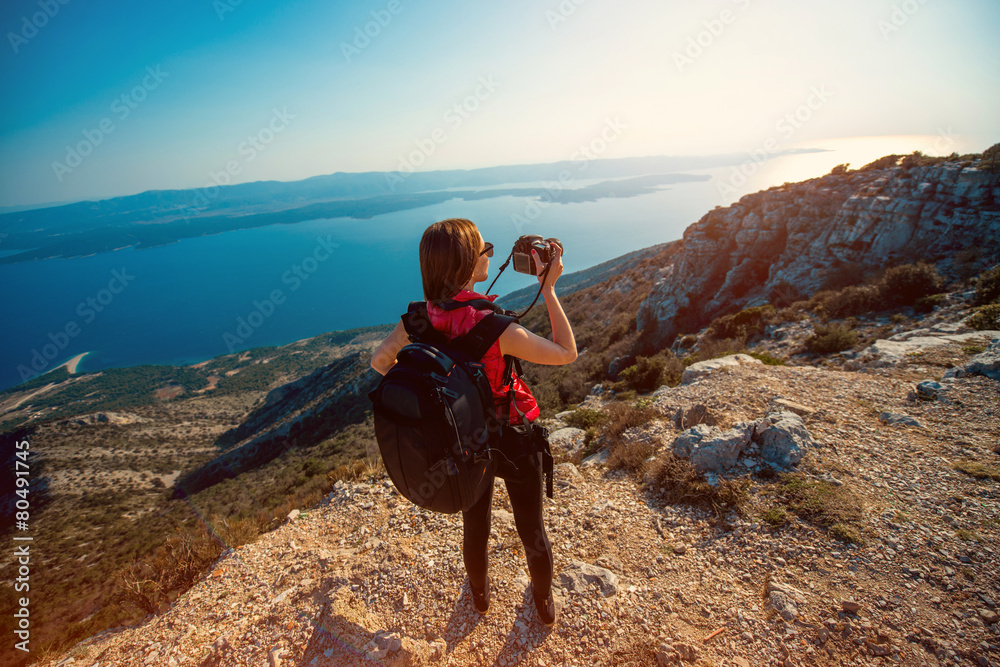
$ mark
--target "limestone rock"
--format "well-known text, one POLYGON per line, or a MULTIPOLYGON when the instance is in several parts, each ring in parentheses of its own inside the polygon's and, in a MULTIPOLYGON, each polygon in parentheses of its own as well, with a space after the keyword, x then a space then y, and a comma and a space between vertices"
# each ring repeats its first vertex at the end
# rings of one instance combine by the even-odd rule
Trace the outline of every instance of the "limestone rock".
POLYGON ((672 419, 675 427, 679 430, 685 430, 699 424, 706 424, 710 426, 715 426, 717 422, 716 418, 710 414, 707 407, 702 404, 697 404, 686 409, 682 408, 678 408, 674 414, 672 419))
POLYGON ((708 212, 700 221, 684 230, 684 248, 652 277, 657 281, 637 313, 637 327, 654 344, 669 345, 680 330, 680 312, 687 327, 698 327, 737 309, 767 302, 780 308, 821 289, 826 281, 853 264, 874 268, 890 266, 909 250, 917 247, 928 262, 949 261, 957 248, 1000 246, 1000 215, 991 203, 1000 184, 1000 175, 950 162, 905 170, 897 166, 841 176, 832 174, 742 197, 737 203, 708 212))
POLYGON ((149 419, 130 413, 106 412, 99 412, 79 416, 61 422, 79 426, 100 425, 124 425, 142 423, 151 421, 149 419))
POLYGON ((766 589, 769 604, 787 621, 794 621, 799 615, 798 604, 805 604, 805 598, 802 592, 795 588, 787 584, 776 582, 769 582, 766 589))
MULTIPOLYGON (((968 375, 981 375, 1000 382, 1000 338, 995 338, 985 351, 973 357, 964 365, 950 369, 945 373, 944 378, 961 377, 968 375)), ((987 333, 991 334, 996 333, 1000 336, 999 332, 977 332, 981 334, 987 333)))
POLYGON ((777 409, 791 412, 803 417, 807 416, 815 412, 815 409, 787 399, 774 399, 773 404, 777 409))
POLYGON ((783 411, 770 415, 757 425, 753 440, 760 445, 761 453, 764 460, 779 467, 789 468, 799 463, 804 455, 806 448, 815 446, 816 442, 800 417, 792 412, 783 411))
POLYGON ((586 433, 583 429, 572 427, 567 427, 554 431, 549 437, 549 443, 554 453, 564 453, 568 456, 572 456, 580 452, 583 448, 585 444, 586 433))
POLYGON ((722 472, 733 466, 743 448, 750 442, 755 426, 755 422, 741 422, 725 432, 706 424, 698 424, 677 437, 671 445, 675 455, 691 459, 692 464, 698 472, 722 472))
POLYGON ((851 614, 856 614, 860 611, 861 607, 860 603, 852 600, 845 599, 841 601, 841 606, 844 611, 851 614))
POLYGON ((604 465, 610 453, 609 448, 603 448, 603 449, 583 460, 581 464, 581 468, 591 468, 597 466, 604 465))
POLYGON ((925 380, 916 385, 916 391, 917 397, 922 400, 933 400, 938 398, 945 389, 945 386, 940 383, 933 380, 925 380))
POLYGON ((980 340, 984 337, 994 340, 1000 339, 1000 332, 988 331, 957 334, 940 333, 925 329, 897 333, 887 339, 877 340, 868 348, 862 351, 857 360, 867 366, 878 367, 894 366, 907 360, 909 355, 925 351, 933 348, 956 343, 964 344, 973 341, 980 340))
POLYGON ((899 425, 916 427, 920 427, 923 425, 915 418, 908 415, 884 411, 879 416, 879 420, 886 424, 895 426, 899 425))
POLYGON ((745 354, 735 354, 727 356, 695 363, 687 367, 682 374, 681 384, 689 384, 701 378, 725 368, 731 368, 745 364, 754 365, 762 365, 761 361, 755 358, 745 354))
POLYGON ((589 587, 595 585, 599 588, 604 597, 616 595, 619 584, 619 579, 617 575, 608 569, 579 561, 575 561, 556 576, 556 585, 571 593, 582 593, 589 587))

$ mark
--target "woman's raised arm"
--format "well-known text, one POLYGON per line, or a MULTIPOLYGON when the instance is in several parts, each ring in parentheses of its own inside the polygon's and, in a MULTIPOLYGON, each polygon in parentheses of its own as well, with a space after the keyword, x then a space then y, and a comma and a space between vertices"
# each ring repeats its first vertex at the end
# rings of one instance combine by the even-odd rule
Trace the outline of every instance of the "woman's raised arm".
MULTIPOLYGON (((552 340, 540 337, 520 325, 514 325, 507 328, 499 339, 502 354, 509 355, 530 362, 548 365, 563 365, 573 362, 577 357, 576 343, 570 324, 555 293, 554 285, 563 271, 561 244, 554 244, 556 253, 544 278, 539 275, 540 281, 544 280, 541 291, 547 307, 552 331, 552 340)), ((543 266, 535 251, 532 250, 540 275, 543 271, 543 266)))

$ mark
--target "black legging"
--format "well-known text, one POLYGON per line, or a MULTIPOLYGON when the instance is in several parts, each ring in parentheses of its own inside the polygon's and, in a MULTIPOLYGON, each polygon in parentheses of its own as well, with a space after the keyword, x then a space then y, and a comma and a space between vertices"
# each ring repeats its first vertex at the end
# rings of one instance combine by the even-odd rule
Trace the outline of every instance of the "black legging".
MULTIPOLYGON (((537 599, 544 600, 550 594, 553 571, 553 561, 551 545, 546 533, 543 521, 543 475, 536 456, 526 456, 517 460, 521 473, 516 473, 507 465, 500 465, 497 475, 503 477, 512 507, 517 530, 524 547, 534 594, 537 599)), ((470 583, 479 590, 485 589, 488 569, 488 540, 490 532, 493 484, 474 506, 463 513, 463 557, 470 583)))

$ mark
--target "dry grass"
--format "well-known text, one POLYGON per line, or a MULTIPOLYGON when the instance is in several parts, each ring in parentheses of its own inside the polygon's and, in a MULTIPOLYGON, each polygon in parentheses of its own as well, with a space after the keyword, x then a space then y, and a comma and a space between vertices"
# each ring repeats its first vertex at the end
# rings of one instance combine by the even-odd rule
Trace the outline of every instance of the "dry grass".
POLYGON ((964 461, 958 461, 953 464, 953 468, 977 479, 990 479, 996 481, 1000 481, 1000 469, 974 461, 962 460, 964 461))
POLYGON ((170 593, 178 594, 188 589, 209 565, 216 560, 223 550, 221 538, 203 523, 192 530, 178 529, 166 542, 144 557, 136 560, 117 574, 116 580, 118 589, 112 601, 127 607, 134 607, 146 613, 156 613, 162 603, 169 603, 170 593))
POLYGON ((779 507, 772 507, 767 510, 762 512, 761 515, 762 520, 774 527, 780 527, 788 522, 788 513, 783 509, 779 507))
POLYGON ((601 436, 609 445, 608 466, 614 469, 624 469, 634 475, 641 476, 645 471, 647 459, 653 454, 658 443, 651 440, 640 441, 634 440, 628 441, 623 438, 623 434, 629 429, 647 424, 659 415, 652 407, 640 407, 634 404, 616 402, 607 406, 607 418, 601 430, 601 436))
POLYGON ((616 440, 620 440, 622 435, 627 429, 644 425, 656 418, 658 414, 654 408, 647 406, 643 407, 622 402, 609 403, 606 409, 608 418, 600 435, 612 441, 612 448, 616 440))
POLYGON ((746 505, 749 494, 749 481, 719 478, 716 486, 709 484, 705 477, 694 469, 689 459, 679 457, 667 450, 659 456, 651 464, 647 487, 652 493, 668 504, 685 504, 709 508, 719 514, 734 508, 742 510, 746 505))
POLYGON ((787 473, 780 476, 776 491, 789 509, 803 519, 826 529, 836 538, 846 542, 862 544, 863 540, 860 532, 863 520, 863 504, 861 498, 846 486, 839 486, 826 481, 811 479, 799 473, 787 473))

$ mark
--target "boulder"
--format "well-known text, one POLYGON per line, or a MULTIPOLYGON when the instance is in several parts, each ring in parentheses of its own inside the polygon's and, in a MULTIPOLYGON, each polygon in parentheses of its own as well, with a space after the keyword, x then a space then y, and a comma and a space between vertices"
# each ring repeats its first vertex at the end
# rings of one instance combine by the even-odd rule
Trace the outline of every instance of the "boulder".
POLYGON ((556 577, 556 585, 570 593, 585 593, 590 586, 597 586, 604 597, 609 597, 616 594, 619 586, 619 579, 617 575, 608 569, 578 561, 574 561, 556 577))
POLYGON ((773 465, 785 468, 791 467, 799 463, 804 455, 806 448, 815 446, 816 442, 800 417, 793 412, 781 411, 767 416, 758 424, 755 430, 754 439, 760 446, 762 458, 773 465))
MULTIPOLYGON (((945 373, 944 378, 962 377, 969 375, 981 375, 1000 382, 1000 339, 994 339, 985 351, 973 357, 964 365, 950 369, 945 373)), ((982 333, 995 333, 993 332, 978 332, 982 333)))
POLYGON ((798 605, 805 603, 805 597, 801 591, 787 584, 772 581, 768 583, 766 590, 769 604, 787 621, 793 621, 799 616, 798 605))
POLYGON ((684 432, 675 439, 671 446, 675 455, 690 459, 693 466, 699 472, 721 472, 733 467, 742 449, 750 442, 755 430, 755 422, 742 422, 724 432, 717 428, 706 424, 698 424, 684 432))
POLYGON ((934 400, 940 397, 941 392, 945 390, 945 386, 940 383, 933 380, 925 380, 916 385, 916 395, 921 400, 934 400))
POLYGON ((965 344, 987 338, 996 342, 1000 337, 1000 332, 992 331, 984 331, 960 334, 937 333, 926 329, 898 333, 888 339, 876 340, 871 346, 860 353, 857 360, 873 367, 883 367, 894 366, 907 360, 908 355, 925 351, 935 347, 956 343, 965 344))
POLYGON ((710 426, 716 426, 717 420, 709 412, 707 407, 702 404, 697 404, 685 410, 684 408, 678 408, 672 418, 675 427, 679 430, 685 430, 699 424, 706 424, 710 426))
POLYGON ((899 425, 918 427, 923 426, 918 420, 908 415, 889 412, 881 412, 878 419, 885 424, 894 426, 899 425))
POLYGON ((586 433, 583 429, 572 427, 565 427, 557 430, 550 434, 549 441, 551 447, 554 453, 563 453, 569 456, 573 456, 582 450, 585 444, 586 433))
POLYGON ((604 465, 606 462, 610 453, 609 448, 605 447, 596 453, 588 457, 581 462, 581 468, 590 468, 595 466, 604 465))
POLYGON ((733 368, 744 364, 751 365, 763 365, 761 361, 746 354, 735 354, 724 357, 698 362, 687 367, 682 374, 681 384, 688 384, 713 373, 725 368, 733 368))
POLYGON ((609 379, 613 380, 617 379, 619 373, 635 361, 628 357, 615 357, 610 363, 608 369, 608 375, 609 379))

